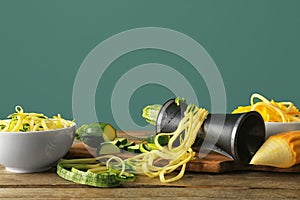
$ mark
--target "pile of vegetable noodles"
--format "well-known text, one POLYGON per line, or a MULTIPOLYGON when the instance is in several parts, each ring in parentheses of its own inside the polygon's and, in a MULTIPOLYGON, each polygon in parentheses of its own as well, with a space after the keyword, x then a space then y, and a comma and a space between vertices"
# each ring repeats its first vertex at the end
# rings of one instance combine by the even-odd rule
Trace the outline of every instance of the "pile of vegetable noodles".
POLYGON ((273 100, 270 101, 261 95, 256 93, 255 93, 251 96, 250 101, 250 105, 248 106, 240 106, 231 113, 241 113, 251 111, 255 111, 259 112, 262 116, 265 122, 300 122, 300 113, 297 107, 291 102, 276 102, 273 100), (257 102, 254 102, 255 98, 261 100, 257 102))
MULTIPOLYGON (((57 174, 63 178, 77 183, 90 185, 100 187, 114 187, 118 185, 123 181, 134 180, 135 174, 146 175, 150 177, 159 177, 162 183, 171 182, 181 179, 184 174, 187 162, 194 158, 195 154, 191 147, 195 141, 198 132, 209 112, 192 104, 187 106, 187 108, 176 130, 171 133, 160 133, 154 136, 154 142, 155 148, 144 150, 144 143, 140 143, 138 149, 144 152, 125 159, 120 158, 115 155, 101 155, 95 158, 72 159, 68 160, 64 159, 59 162, 57 166, 57 174), (181 167, 180 171, 176 176, 167 178, 166 175, 172 172, 181 167), (167 137, 169 142, 165 143, 167 137)), ((136 145, 132 146, 128 146, 128 151, 130 147, 135 147, 136 145)), ((120 142, 119 138, 116 142, 120 142)))
POLYGON ((0 131, 3 132, 22 132, 39 131, 57 129, 69 127, 74 122, 63 119, 60 114, 59 114, 51 119, 50 119, 46 116, 44 114, 36 113, 25 113, 22 107, 20 106, 16 106, 15 109, 15 113, 9 115, 6 120, 0 120, 0 131))
POLYGON ((198 108, 197 106, 190 104, 187 108, 184 116, 180 122, 175 132, 169 133, 160 133, 155 137, 154 142, 156 146, 157 150, 154 150, 126 159, 125 162, 135 167, 137 173, 145 174, 150 177, 155 177, 159 176, 161 182, 170 182, 178 180, 184 175, 186 164, 189 161, 194 158, 195 154, 191 147, 195 141, 198 132, 201 126, 208 115, 208 111, 202 108, 198 108), (158 141, 159 137, 166 135, 171 136, 168 145, 162 147, 158 141), (181 166, 180 172, 174 177, 166 179, 165 175, 172 172, 181 166), (176 146, 174 142, 179 140, 180 144, 176 146))

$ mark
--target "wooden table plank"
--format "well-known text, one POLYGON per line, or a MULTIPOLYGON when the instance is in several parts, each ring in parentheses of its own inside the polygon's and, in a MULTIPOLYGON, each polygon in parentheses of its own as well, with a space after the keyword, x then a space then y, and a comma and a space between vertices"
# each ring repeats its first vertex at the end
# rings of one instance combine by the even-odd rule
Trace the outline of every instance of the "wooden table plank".
MULTIPOLYGON (((199 187, 199 188, 208 186, 213 187, 235 187, 264 188, 273 189, 275 188, 300 190, 300 174, 289 173, 261 172, 236 172, 234 173, 217 174, 199 173, 186 173, 182 179, 178 181, 170 183, 161 183, 158 178, 151 178, 141 175, 137 177, 136 181, 123 184, 122 187, 134 188, 139 187, 150 187, 154 188, 159 187, 180 187, 184 188, 195 187, 199 187)), ((55 171, 50 171, 42 173, 24 174, 17 174, 5 171, 3 168, 0 168, 0 187, 50 187, 85 187, 82 185, 74 184, 74 183, 63 179, 56 175, 55 171)))
POLYGON ((59 198, 64 199, 75 198, 98 198, 105 199, 109 198, 116 199, 129 199, 138 198, 149 199, 153 197, 157 199, 164 199, 167 197, 171 197, 175 199, 180 199, 187 198, 191 199, 202 198, 255 198, 296 198, 300 196, 300 174, 286 173, 262 172, 240 172, 220 174, 196 173, 188 173, 180 180, 176 182, 167 184, 163 184, 156 178, 150 178, 143 176, 139 176, 135 182, 123 184, 120 188, 96 188, 88 186, 76 184, 65 180, 57 176, 54 171, 50 171, 42 173, 24 174, 16 174, 8 172, 2 167, 0 169, 0 197, 5 199, 14 198, 29 198, 44 199, 59 198))
POLYGON ((154 198, 158 200, 171 198, 174 199, 207 199, 209 198, 224 199, 222 198, 231 199, 297 199, 300 195, 300 191, 279 189, 275 190, 265 189, 259 189, 255 188, 251 189, 247 188, 207 188, 202 188, 162 188, 117 188, 113 189, 85 188, 76 188, 76 190, 72 188, 33 188, 29 189, 19 188, 0 188, 0 194, 2 199, 14 199, 18 198, 27 199, 85 199, 89 198, 106 199, 116 199, 120 200, 125 199, 140 199, 149 200, 154 198))

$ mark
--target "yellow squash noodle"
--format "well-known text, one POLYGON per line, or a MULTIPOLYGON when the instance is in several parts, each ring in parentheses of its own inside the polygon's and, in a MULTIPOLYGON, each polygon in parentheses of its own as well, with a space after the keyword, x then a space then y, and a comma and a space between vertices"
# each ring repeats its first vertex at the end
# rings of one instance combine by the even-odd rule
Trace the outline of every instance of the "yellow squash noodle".
POLYGON ((3 132, 20 132, 39 131, 57 129, 69 127, 69 126, 74 122, 63 119, 59 114, 51 119, 50 119, 46 116, 44 114, 36 113, 25 113, 22 107, 20 106, 16 106, 15 109, 16 112, 10 115, 9 115, 7 120, 0 120, 0 131, 3 132))
POLYGON ((194 158, 195 153, 191 148, 196 138, 198 132, 208 114, 206 110, 198 107, 194 105, 189 105, 186 111, 185 110, 185 115, 180 122, 175 132, 169 133, 161 133, 156 136, 154 141, 157 148, 157 150, 153 150, 145 153, 143 153, 127 159, 125 161, 136 168, 137 173, 145 174, 150 177, 155 177, 159 176, 161 182, 165 183, 168 182, 172 182, 180 179, 184 174, 187 162, 194 158), (170 140, 167 146, 161 146, 158 141, 158 138, 163 135, 167 135, 171 136, 170 140), (166 179, 165 175, 170 173, 179 168, 181 166, 180 172, 174 177, 166 179), (175 145, 175 141, 179 141, 180 141, 179 145, 175 145))
POLYGON ((297 107, 291 102, 276 102, 273 100, 269 100, 259 94, 255 93, 251 96, 250 101, 250 105, 248 106, 240 106, 231 113, 240 113, 252 111, 256 111, 260 113, 263 118, 265 122, 300 122, 300 113, 297 107), (261 101, 254 102, 255 98, 261 101))

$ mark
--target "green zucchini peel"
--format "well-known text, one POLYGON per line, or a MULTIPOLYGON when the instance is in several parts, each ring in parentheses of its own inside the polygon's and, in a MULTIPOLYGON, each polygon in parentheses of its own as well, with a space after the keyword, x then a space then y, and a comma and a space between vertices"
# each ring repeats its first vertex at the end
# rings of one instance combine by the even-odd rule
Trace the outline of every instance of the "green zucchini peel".
MULTIPOLYGON (((96 164, 88 163, 89 159, 73 159, 76 163, 71 160, 61 160, 57 165, 57 174, 62 178, 73 182, 78 184, 82 184, 97 187, 101 187, 105 188, 112 187, 118 187, 124 182, 134 181, 136 176, 132 173, 126 172, 122 172, 118 169, 115 169, 111 167, 106 168, 104 165, 101 167, 105 167, 105 169, 98 172, 92 172, 88 169, 94 169, 100 165, 96 164)), ((90 161, 97 160, 92 158, 91 158, 90 161)))

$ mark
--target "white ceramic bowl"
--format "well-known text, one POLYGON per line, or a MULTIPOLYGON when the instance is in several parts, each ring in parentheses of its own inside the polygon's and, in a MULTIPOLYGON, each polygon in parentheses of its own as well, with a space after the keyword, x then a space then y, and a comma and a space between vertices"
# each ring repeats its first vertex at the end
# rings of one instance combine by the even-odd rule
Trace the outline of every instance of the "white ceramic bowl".
POLYGON ((19 173, 27 173, 45 171, 49 169, 60 159, 68 152, 74 140, 76 126, 75 122, 71 127, 65 128, 45 131, 27 132, 0 132, 0 164, 4 166, 8 171, 19 173))
POLYGON ((298 130, 300 130, 300 122, 265 122, 266 132, 266 139, 270 136, 276 134, 286 132, 298 130))

